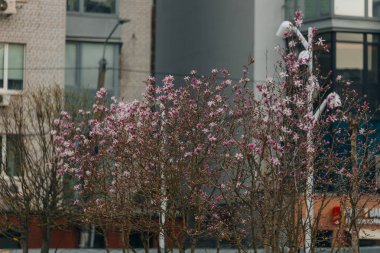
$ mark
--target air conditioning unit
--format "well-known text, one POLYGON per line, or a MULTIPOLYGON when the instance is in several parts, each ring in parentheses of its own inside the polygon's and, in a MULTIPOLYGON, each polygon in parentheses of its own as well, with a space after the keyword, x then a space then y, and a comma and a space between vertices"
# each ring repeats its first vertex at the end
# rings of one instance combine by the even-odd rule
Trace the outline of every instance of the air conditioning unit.
POLYGON ((11 95, 4 94, 0 94, 0 107, 4 107, 9 106, 10 102, 10 99, 11 95))
POLYGON ((7 14, 5 15, 15 14, 17 12, 16 9, 16 0, 0 0, 0 14, 7 14))

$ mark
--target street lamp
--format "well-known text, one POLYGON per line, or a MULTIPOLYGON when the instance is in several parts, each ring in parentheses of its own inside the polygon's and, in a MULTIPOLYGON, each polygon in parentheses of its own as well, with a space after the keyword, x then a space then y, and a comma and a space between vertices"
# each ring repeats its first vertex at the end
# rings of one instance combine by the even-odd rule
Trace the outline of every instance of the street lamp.
MULTIPOLYGON (((306 219, 305 240, 305 253, 311 253, 312 239, 312 228, 314 220, 314 211, 313 194, 312 196, 314 185, 313 177, 314 173, 313 162, 313 157, 309 156, 307 164, 308 174, 307 178, 306 191, 306 205, 307 215, 306 219)), ((313 60, 312 35, 313 31, 311 27, 308 28, 308 42, 304 37, 297 27, 293 25, 290 21, 283 21, 280 25, 276 34, 277 36, 281 37, 285 37, 286 34, 291 33, 295 34, 298 38, 302 44, 305 49, 299 55, 299 59, 304 60, 300 62, 308 62, 308 70, 310 78, 313 74, 313 60)), ((307 111, 314 116, 313 125, 317 122, 320 116, 325 109, 329 103, 331 107, 337 107, 341 105, 339 95, 334 92, 328 95, 327 97, 322 103, 313 115, 313 99, 314 86, 309 91, 307 95, 307 111), (330 102, 333 100, 333 103, 330 102)), ((311 127, 307 134, 307 141, 308 149, 313 147, 312 135, 311 127)))
POLYGON ((114 33, 118 26, 123 24, 126 23, 130 22, 130 20, 128 19, 120 19, 115 25, 114 27, 104 42, 103 47, 102 57, 99 62, 99 68, 98 81, 97 90, 104 87, 105 76, 106 70, 107 62, 105 58, 105 52, 106 46, 113 33, 114 33))

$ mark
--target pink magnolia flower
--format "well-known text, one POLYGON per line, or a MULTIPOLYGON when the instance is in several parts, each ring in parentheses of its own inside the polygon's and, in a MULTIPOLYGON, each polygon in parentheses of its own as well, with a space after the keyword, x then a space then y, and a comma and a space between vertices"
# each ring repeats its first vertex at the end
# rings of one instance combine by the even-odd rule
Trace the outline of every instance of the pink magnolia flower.
POLYGON ((332 109, 339 107, 342 105, 340 98, 340 96, 335 92, 333 92, 329 94, 327 98, 328 107, 332 109))

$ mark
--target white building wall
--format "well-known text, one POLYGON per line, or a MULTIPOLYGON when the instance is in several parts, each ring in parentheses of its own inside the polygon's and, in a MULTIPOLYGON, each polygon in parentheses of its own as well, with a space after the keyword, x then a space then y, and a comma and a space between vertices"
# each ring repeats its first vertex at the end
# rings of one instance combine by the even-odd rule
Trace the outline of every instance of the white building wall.
POLYGON ((18 4, 17 13, 10 16, 0 15, 0 43, 21 43, 25 45, 25 49, 24 53, 25 59, 24 65, 25 69, 24 76, 24 90, 31 86, 42 85, 46 86, 55 84, 64 86, 65 37, 66 1, 62 0, 25 0, 18 4))

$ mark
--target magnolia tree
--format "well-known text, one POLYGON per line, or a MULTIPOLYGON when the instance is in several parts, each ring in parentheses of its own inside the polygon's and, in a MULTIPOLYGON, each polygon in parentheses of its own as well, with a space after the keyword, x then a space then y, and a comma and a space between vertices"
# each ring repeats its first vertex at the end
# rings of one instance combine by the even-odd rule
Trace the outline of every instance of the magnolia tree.
MULTIPOLYGON (((56 121, 57 133, 55 137, 62 173, 70 173, 77 182, 75 188, 80 194, 75 204, 83 209, 85 221, 97 224, 107 236, 107 230, 119 230, 125 250, 132 249, 128 239, 132 231, 140 232, 145 250, 149 252, 149 238, 165 237, 167 250, 177 248, 182 253, 188 246, 193 253, 202 239, 212 239, 216 242, 215 247, 219 249, 226 242, 242 251, 255 250, 263 247, 269 252, 280 252, 286 250, 297 252, 298 248, 305 246, 305 234, 309 235, 311 243, 306 246, 311 250, 315 249, 317 231, 325 208, 331 200, 325 187, 320 187, 317 195, 313 189, 313 182, 317 183, 334 170, 348 178, 342 198, 349 199, 352 206, 362 195, 358 186, 358 162, 369 171, 374 145, 366 139, 358 141, 355 133, 370 133, 368 125, 363 125, 363 130, 359 129, 368 112, 361 109, 359 114, 350 114, 353 107, 362 108, 349 95, 341 101, 339 95, 331 91, 331 75, 308 70, 308 63, 317 59, 298 59, 296 49, 300 41, 286 33, 290 45, 285 49, 275 48, 279 54, 278 73, 252 89, 247 69, 254 59, 245 67, 240 82, 232 83, 226 70, 212 70, 210 76, 198 76, 194 70, 186 77, 179 88, 175 88, 173 76, 166 76, 160 85, 154 79, 149 77, 144 101, 127 103, 113 99, 108 105, 104 88, 98 91, 92 111, 78 111, 84 119, 76 124, 65 111, 56 121), (343 157, 342 150, 337 146, 352 143, 343 157), (310 199, 316 200, 314 206, 307 204, 310 199)), ((321 38, 317 39, 313 30, 310 47, 327 50, 321 38)), ((296 12, 294 26, 302 25, 302 13, 296 12)))

